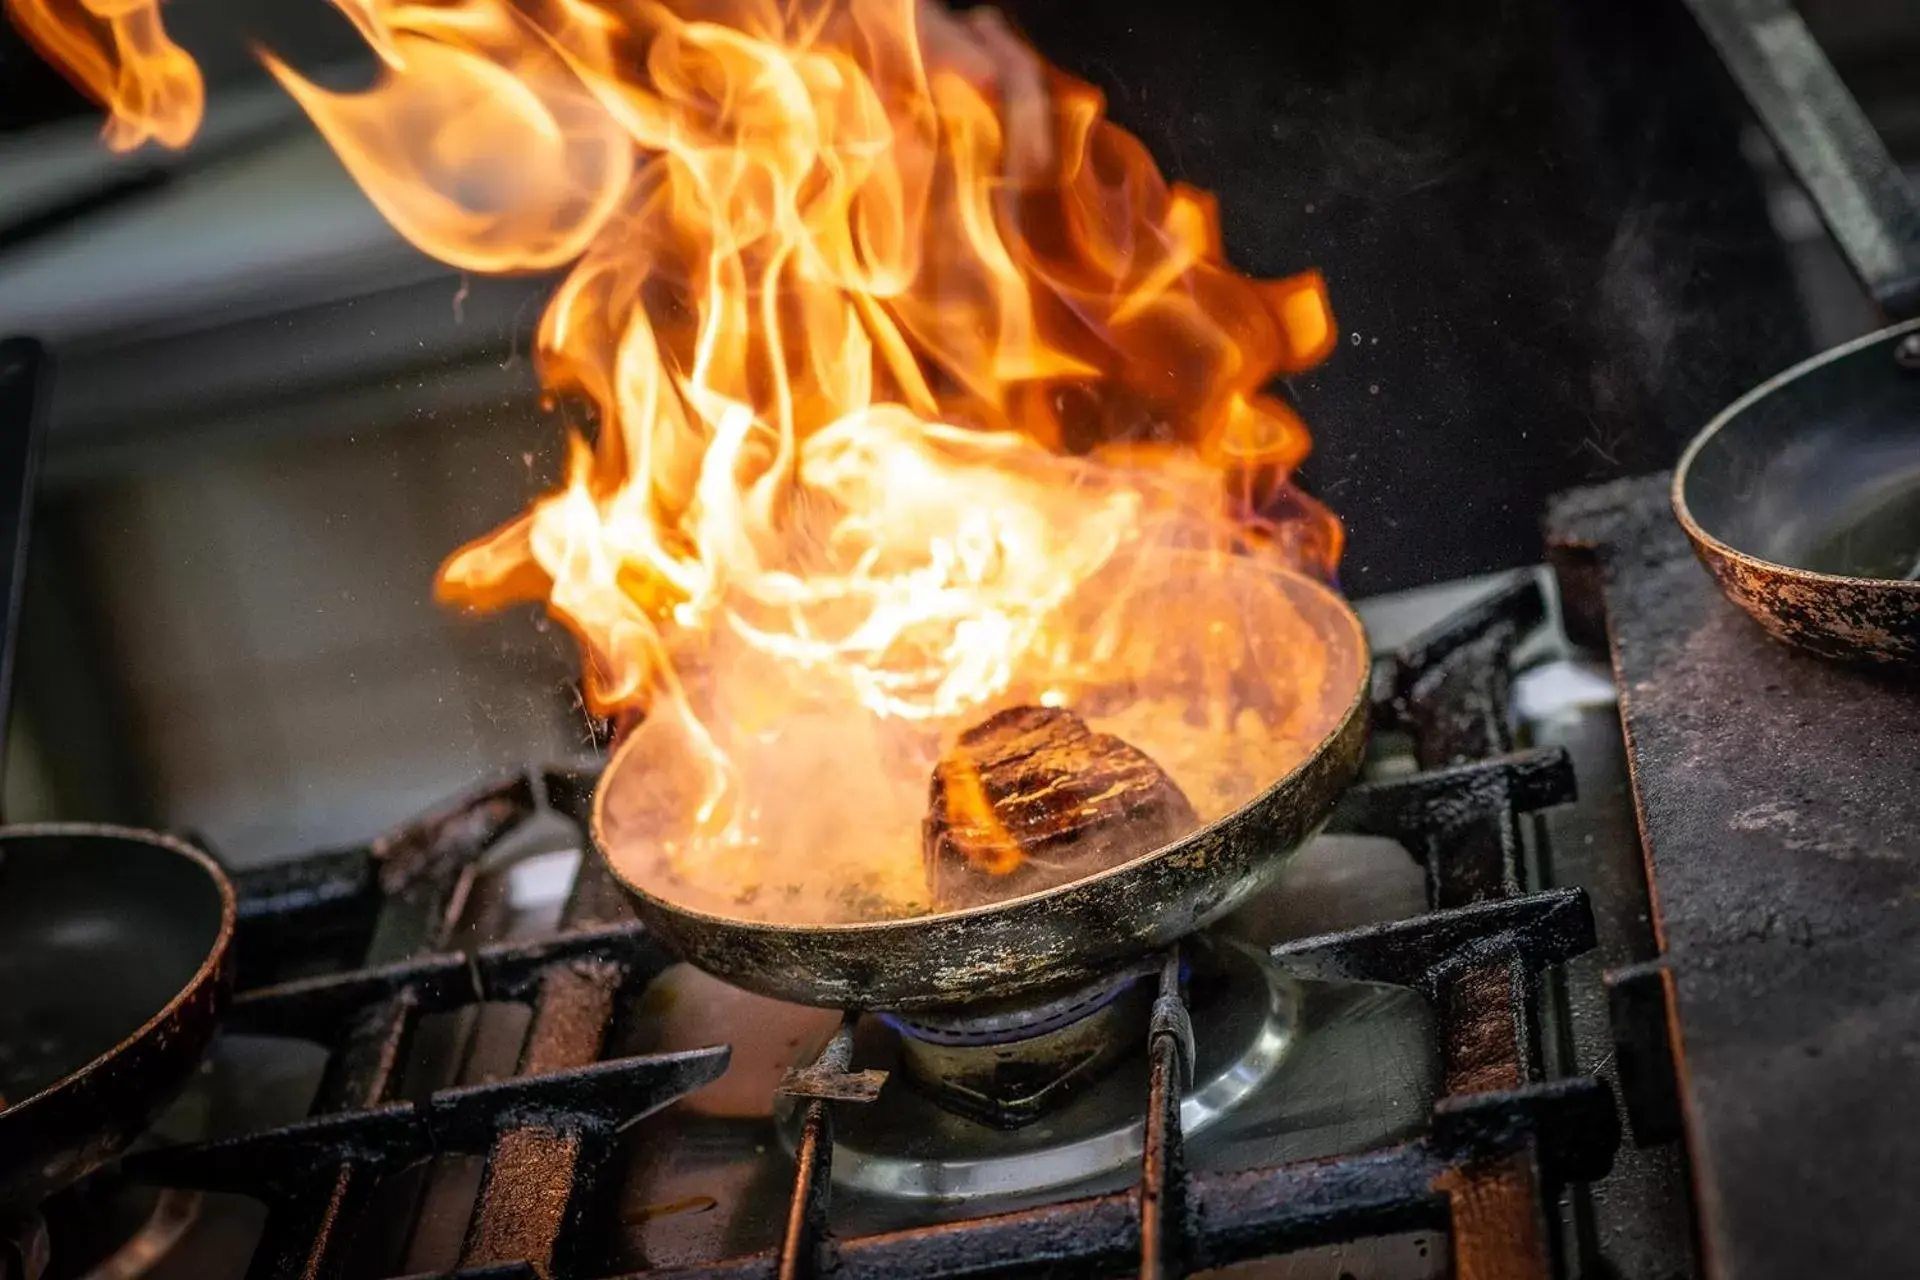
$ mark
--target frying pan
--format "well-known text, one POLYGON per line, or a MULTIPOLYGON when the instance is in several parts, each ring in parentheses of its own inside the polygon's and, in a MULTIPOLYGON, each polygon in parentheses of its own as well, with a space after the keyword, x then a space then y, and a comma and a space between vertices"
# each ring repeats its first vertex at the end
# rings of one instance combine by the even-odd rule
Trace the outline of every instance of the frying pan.
POLYGON ((0 1097, 0 1209, 30 1207, 115 1155, 146 1128, 189 1078, 211 1043, 231 982, 230 947, 237 907, 227 878, 205 854, 164 836, 109 826, 60 824, 0 827, 0 1097))
POLYGON ((1724 593, 1776 637, 1826 657, 1898 667, 1920 668, 1920 319, 1920 204, 1788 0, 1687 0, 1754 110, 1809 193, 1853 269, 1886 315, 1898 323, 1798 365, 1749 392, 1712 420, 1686 450, 1675 472, 1671 503, 1696 553, 1724 593))
POLYGON ((1366 639, 1357 618, 1337 593, 1306 579, 1284 574, 1289 600, 1326 640, 1330 656, 1327 676, 1341 709, 1317 747, 1297 767, 1227 816, 1129 862, 1065 885, 984 906, 905 919, 865 923, 797 925, 744 920, 694 910, 660 897, 625 874, 607 851, 606 796, 639 742, 631 736, 616 750, 595 793, 592 827, 594 843, 644 921, 695 966, 741 988, 797 1004, 854 1009, 908 1010, 958 1006, 1095 978, 1213 922, 1272 882, 1289 854, 1314 834, 1359 771, 1365 747, 1369 666, 1366 639))
MULTIPOLYGON (((117 1153, 145 1128, 184 1083, 211 1044, 230 983, 230 947, 236 912, 234 890, 210 857, 177 841, 141 831, 94 825, 0 826, 0 1272, 11 1233, 40 1201, 117 1153)), ((5 708, 34 480, 35 447, 47 383, 47 363, 36 344, 15 339, 0 344, 0 760, 4 759, 5 708)))

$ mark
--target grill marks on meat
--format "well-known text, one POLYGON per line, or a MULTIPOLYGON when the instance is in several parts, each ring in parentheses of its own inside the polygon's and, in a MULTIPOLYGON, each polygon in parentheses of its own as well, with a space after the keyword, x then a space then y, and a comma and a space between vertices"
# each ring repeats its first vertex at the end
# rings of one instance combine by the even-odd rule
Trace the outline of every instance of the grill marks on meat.
POLYGON ((1198 826, 1198 817, 1184 794, 1150 757, 1116 736, 1094 733, 1077 714, 1065 709, 1025 706, 1005 710, 961 734, 955 748, 939 761, 932 776, 922 842, 927 880, 936 908, 951 909, 1001 900, 1082 878, 1182 836, 1198 826))

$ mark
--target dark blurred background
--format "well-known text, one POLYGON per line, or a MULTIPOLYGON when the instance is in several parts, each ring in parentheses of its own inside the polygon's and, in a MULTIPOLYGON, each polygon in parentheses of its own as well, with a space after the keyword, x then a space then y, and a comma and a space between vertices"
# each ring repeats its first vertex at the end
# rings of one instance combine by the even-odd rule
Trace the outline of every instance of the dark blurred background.
MULTIPOLYGON (((108 156, 96 143, 97 116, 0 23, 0 330, 41 335, 61 361, 24 630, 8 814, 67 814, 195 827, 242 861, 370 832, 484 773, 580 749, 585 729, 570 694, 571 646, 529 616, 473 622, 445 616, 427 598, 432 568, 447 550, 515 511, 556 473, 558 425, 539 409, 525 343, 550 281, 463 279, 398 242, 247 52, 260 39, 309 72, 347 84, 368 72, 351 30, 323 4, 169 0, 166 18, 212 81, 207 128, 185 155, 108 156)), ((1097 84, 1170 174, 1218 193, 1230 258, 1257 275, 1323 268, 1345 332, 1336 358, 1293 388, 1319 442, 1305 482, 1344 517, 1351 537, 1342 583, 1362 597, 1537 559, 1541 504, 1557 488, 1665 466, 1716 407, 1802 355, 1872 327, 1873 314, 1748 120, 1678 0, 1358 0, 1343 4, 1016 0, 1009 13, 1048 57, 1097 84)), ((1801 8, 1898 155, 1920 158, 1920 2, 1819 0, 1801 8)))

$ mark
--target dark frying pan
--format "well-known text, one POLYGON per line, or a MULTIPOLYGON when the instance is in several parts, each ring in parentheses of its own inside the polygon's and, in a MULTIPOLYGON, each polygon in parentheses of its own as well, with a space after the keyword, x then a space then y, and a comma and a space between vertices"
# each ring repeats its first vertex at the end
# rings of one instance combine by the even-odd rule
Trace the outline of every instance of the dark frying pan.
POLYGON ((1674 506, 1699 555, 1724 592, 1779 638, 1830 657, 1920 666, 1920 357, 1905 367, 1901 348, 1920 342, 1920 321, 1909 321, 1827 352, 1763 384, 1724 411, 1688 449, 1675 473, 1674 506))
POLYGON ((0 828, 0 1099, 0 1210, 30 1207, 118 1153, 147 1127, 190 1077, 210 1046, 230 985, 230 944, 235 922, 235 896, 226 878, 207 855, 166 837, 123 828, 63 824, 0 828))
POLYGON ((1902 322, 1809 360, 1751 391, 1715 418, 1686 450, 1676 471, 1671 495, 1676 514, 1700 559, 1726 595, 1777 637, 1827 657, 1920 668, 1920 319, 1920 203, 1787 0, 1687 0, 1755 111, 1809 193, 1853 268, 1889 318, 1902 322))
MULTIPOLYGON (((1276 878, 1287 857, 1316 832, 1358 772, 1365 748, 1369 661, 1361 624, 1338 594, 1318 584, 1288 576, 1289 597, 1326 639, 1332 658, 1327 673, 1342 709, 1311 756, 1240 809, 1168 845, 1083 880, 991 905, 900 920, 850 924, 790 925, 737 919, 696 911, 657 896, 622 874, 616 860, 604 858, 645 922, 692 964, 734 985, 789 1002, 827 1007, 906 1010, 957 1005, 1091 979, 1125 961, 1153 952, 1227 914, 1276 878)), ((630 738, 610 761, 594 799, 594 842, 605 857, 605 798, 636 743, 630 738)))
MULTIPOLYGON (((145 1128, 187 1079, 210 1045, 230 982, 229 947, 235 920, 234 890, 211 858, 181 843, 152 834, 102 825, 0 826, 0 1272, 19 1219, 46 1197, 115 1154, 145 1128)), ((47 384, 47 364, 35 343, 16 340, 0 343, 0 759, 4 759, 5 707, 34 479, 35 449, 47 384)))

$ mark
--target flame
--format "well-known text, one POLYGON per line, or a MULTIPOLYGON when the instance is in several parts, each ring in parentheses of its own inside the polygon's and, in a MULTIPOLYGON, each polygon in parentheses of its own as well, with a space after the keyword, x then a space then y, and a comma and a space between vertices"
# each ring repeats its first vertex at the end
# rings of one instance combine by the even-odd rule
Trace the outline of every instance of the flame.
MULTIPOLYGON (((1048 68, 986 11, 959 18, 909 0, 664 5, 617 0, 512 7, 489 0, 427 6, 356 0, 349 6, 388 63, 384 81, 359 95, 331 94, 272 64, 395 226, 435 257, 479 270, 535 269, 579 257, 542 321, 538 346, 546 385, 589 398, 602 424, 596 445, 574 444, 565 488, 448 560, 437 584, 443 600, 482 608, 543 599, 586 649, 588 701, 597 713, 646 707, 676 680, 670 649, 722 629, 822 679, 838 682, 874 714, 935 721, 983 706, 1009 689, 1064 600, 1170 506, 1206 521, 1271 496, 1308 450, 1307 430, 1263 385, 1319 361, 1335 332, 1318 274, 1259 284, 1226 267, 1211 199, 1160 177, 1140 143, 1105 120, 1095 91, 1048 68), (1163 457, 1178 451, 1202 470, 1169 496, 1163 457), (1057 467, 1072 452, 1105 465, 1057 467)), ((1297 500, 1286 553, 1325 572, 1338 552, 1338 525, 1297 500)))
POLYGON ((966 833, 961 845, 962 856, 977 869, 989 875, 1010 874, 1028 860, 1025 851, 1000 819, 992 804, 977 766, 969 755, 957 753, 947 784, 945 821, 966 833))
POLYGON ((84 92, 107 107, 109 114, 102 133, 106 146, 117 152, 131 151, 151 139, 171 148, 185 147, 197 131, 204 111, 204 85, 199 69, 189 54, 167 36, 159 15, 159 0, 5 0, 6 14, 40 53, 84 92))
MULTIPOLYGON (((590 403, 598 430, 571 437, 564 485, 444 562, 435 587, 441 601, 480 610, 540 601, 580 642, 589 709, 647 724, 692 798, 690 831, 711 848, 754 846, 777 789, 827 788, 842 803, 850 781, 827 773, 800 783, 787 763, 802 740, 926 778, 911 729, 938 736, 1018 697, 1061 704, 1153 685, 1170 636, 1200 626, 1215 658, 1248 651, 1231 617, 1180 615, 1181 573, 1212 577, 1243 556, 1329 578, 1341 547, 1338 521, 1287 483, 1311 445, 1305 425, 1268 384, 1325 359, 1338 332, 1319 273, 1256 282, 1227 266, 1213 198, 1162 176, 1140 142, 1106 119, 1097 91, 1049 66, 987 9, 956 16, 925 0, 334 0, 382 60, 380 80, 356 94, 325 90, 269 54, 264 59, 393 226, 429 255, 476 272, 568 270, 537 331, 538 366, 549 391, 590 403)), ((1172 717, 1229 729, 1237 713, 1187 708, 1172 717)), ((7 0, 43 18, 54 0, 7 0)))

